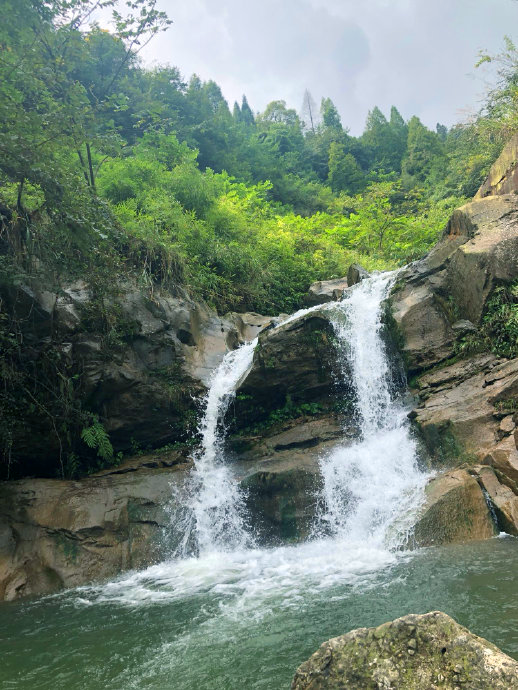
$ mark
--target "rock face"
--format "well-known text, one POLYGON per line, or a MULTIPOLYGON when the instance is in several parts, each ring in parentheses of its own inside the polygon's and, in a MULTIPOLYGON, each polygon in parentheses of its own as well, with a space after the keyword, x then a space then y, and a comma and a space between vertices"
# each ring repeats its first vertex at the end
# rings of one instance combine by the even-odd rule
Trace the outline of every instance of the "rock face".
MULTIPOLYGON (((116 451, 128 451, 136 446, 153 448, 184 439, 195 431, 199 411, 197 401, 204 391, 212 372, 225 354, 243 341, 253 339, 272 319, 256 314, 231 314, 221 317, 201 302, 195 302, 179 289, 176 295, 157 290, 148 295, 131 285, 122 285, 113 302, 99 302, 84 281, 76 281, 54 293, 23 286, 4 296, 6 306, 22 326, 27 360, 38 362, 49 345, 59 359, 60 376, 79 391, 82 408, 99 416, 116 451)), ((39 411, 34 420, 26 420, 32 434, 24 434, 13 447, 27 474, 41 475, 41 469, 49 464, 48 460, 57 457, 60 445, 58 436, 49 425, 40 422, 42 416, 39 411)))
POLYGON ((416 528, 416 540, 423 544, 465 540, 491 535, 486 508, 483 503, 480 488, 490 498, 499 529, 515 533, 515 499, 518 495, 518 453, 515 440, 516 422, 514 415, 518 407, 518 359, 508 360, 487 352, 462 357, 463 338, 475 338, 488 301, 497 286, 518 280, 518 196, 508 193, 516 191, 517 140, 515 136, 494 166, 487 181, 474 200, 454 212, 440 241, 427 257, 409 266, 399 274, 391 299, 394 331, 403 352, 417 401, 411 415, 425 443, 434 467, 449 467, 467 463, 462 470, 441 475, 430 483, 426 508, 416 528), (477 468, 482 464, 488 467, 482 471, 477 468))
POLYGON ((231 443, 240 460, 238 465, 240 474, 244 475, 242 484, 246 491, 249 511, 254 517, 254 529, 263 544, 276 544, 284 540, 297 541, 308 537, 316 515, 318 497, 321 486, 320 459, 336 445, 358 435, 354 426, 344 427, 345 416, 332 413, 314 416, 304 416, 280 422, 262 430, 258 435, 238 435, 231 438, 231 443))
POLYGON ((10 600, 32 594, 42 594, 112 576, 131 568, 142 567, 167 554, 163 539, 172 521, 167 507, 172 495, 171 484, 180 485, 184 478, 185 460, 173 453, 159 459, 151 457, 122 467, 114 473, 77 481, 30 479, 0 483, 0 599, 10 600))
POLYGON ((518 690, 518 663, 489 642, 473 634, 442 612, 432 612, 421 615, 409 615, 374 628, 361 628, 325 642, 316 653, 297 670, 291 688, 295 690, 430 690, 435 688, 445 690, 518 690))
POLYGON ((283 414, 290 409, 295 411, 303 405, 330 406, 334 401, 335 380, 333 374, 335 360, 333 346, 334 332, 326 312, 316 310, 272 329, 267 329, 260 334, 251 369, 238 387, 235 402, 230 411, 235 429, 267 421, 274 414, 283 414))
MULTIPOLYGON (((438 464, 466 454, 482 459, 491 451, 496 450, 503 439, 511 436, 515 426, 502 427, 502 417, 510 417, 503 412, 518 396, 518 360, 500 359, 491 354, 481 354, 425 374, 417 380, 419 403, 412 414, 426 442, 430 453, 438 464)), ((518 458, 513 442, 510 448, 494 457, 501 457, 508 452, 518 458)))
POLYGON ((324 281, 319 281, 312 284, 309 289, 304 301, 306 306, 316 306, 316 305, 339 300, 342 296, 343 292, 348 286, 347 277, 337 279, 324 281))
POLYGON ((494 195, 514 193, 518 192, 518 135, 516 133, 504 148, 501 155, 492 167, 489 173, 487 180, 482 184, 475 197, 476 198, 483 198, 490 195, 494 195))
POLYGON ((466 329, 471 330, 478 325, 489 295, 498 283, 515 281, 518 277, 518 200, 516 196, 490 196, 473 201, 458 209, 452 216, 441 241, 424 259, 411 265, 401 273, 391 300, 393 316, 401 338, 402 349, 410 372, 416 372, 431 367, 453 355, 456 337, 466 329))

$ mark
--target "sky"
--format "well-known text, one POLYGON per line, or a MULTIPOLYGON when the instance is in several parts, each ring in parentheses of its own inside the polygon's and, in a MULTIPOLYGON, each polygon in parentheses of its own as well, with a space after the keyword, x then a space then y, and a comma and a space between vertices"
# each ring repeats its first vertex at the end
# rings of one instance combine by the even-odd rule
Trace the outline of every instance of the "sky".
POLYGON ((254 112, 262 111, 271 100, 284 100, 299 112, 306 87, 318 104, 323 97, 330 97, 340 112, 343 124, 356 136, 362 132, 368 111, 376 105, 388 115, 392 104, 396 105, 405 119, 417 114, 429 128, 439 122, 448 126, 465 119, 478 109, 491 77, 491 68, 474 68, 480 49, 495 54, 501 51, 505 33, 518 40, 518 0, 158 0, 158 5, 174 22, 167 32, 156 37, 141 53, 146 65, 167 64, 177 66, 185 78, 196 72, 203 80, 212 79, 218 83, 230 106, 245 93, 254 112))

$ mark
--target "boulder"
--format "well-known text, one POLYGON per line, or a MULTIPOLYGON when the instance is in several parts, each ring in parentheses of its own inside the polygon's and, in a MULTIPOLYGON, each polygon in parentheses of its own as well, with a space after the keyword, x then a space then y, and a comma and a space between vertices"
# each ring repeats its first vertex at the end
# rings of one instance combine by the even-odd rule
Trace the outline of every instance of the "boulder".
POLYGON ((291 414, 294 418, 304 412, 302 405, 312 405, 316 410, 331 406, 334 402, 335 380, 334 331, 326 310, 314 310, 274 328, 268 329, 261 333, 254 355, 252 365, 237 389, 235 400, 228 413, 234 429, 255 426, 260 423, 268 423, 273 419, 291 414))
POLYGON ((455 690, 518 690, 518 663, 486 640, 475 635, 442 612, 436 611, 421 615, 408 615, 374 628, 361 628, 325 642, 310 658, 298 668, 291 686, 292 690, 430 690, 434 689, 455 690))
POLYGON ((505 437, 491 449, 483 459, 483 463, 493 468, 502 482, 518 494, 518 453, 515 442, 514 435, 505 437))
POLYGON ((499 530, 518 537, 518 496, 510 488, 499 481, 495 472, 491 467, 485 466, 478 466, 473 469, 477 474, 477 478, 480 484, 486 491, 496 515, 497 522, 499 530))
POLYGON ((298 459, 292 456, 289 460, 285 460, 285 470, 278 466, 272 471, 256 471, 240 483, 245 491, 248 510, 253 517, 254 534, 260 539, 261 543, 270 545, 302 540, 308 537, 316 515, 321 478, 317 467, 304 467, 303 462, 299 464, 298 459))
POLYGON ((371 275, 360 265, 354 263, 348 268, 347 279, 348 286, 352 286, 360 282, 371 275))
POLYGON ((41 594, 114 576, 127 569, 144 567, 167 554, 169 539, 163 539, 171 528, 171 513, 169 509, 173 494, 172 485, 180 488, 185 478, 186 460, 178 452, 159 457, 150 456, 136 459, 113 471, 79 481, 69 481, 46 479, 29 479, 0 483, 0 599, 12 600, 23 596, 41 594))
POLYGON ((462 543, 490 538, 495 535, 497 530, 485 497, 476 479, 465 469, 458 469, 440 474, 429 482, 425 490, 426 500, 414 527, 411 543, 417 547, 453 543, 462 543))
POLYGON ((305 416, 279 422, 262 430, 256 436, 239 434, 230 439, 230 444, 239 459, 237 467, 247 498, 248 507, 253 520, 254 531, 263 544, 276 544, 284 540, 297 541, 308 537, 316 515, 318 494, 321 486, 320 461, 323 455, 347 438, 357 438, 358 431, 354 426, 344 427, 345 418, 332 413, 327 415, 305 416))
POLYGON ((305 305, 309 307, 341 299, 343 292, 348 286, 348 281, 346 277, 337 279, 324 281, 319 281, 312 284, 309 289, 307 294, 304 299, 305 305))

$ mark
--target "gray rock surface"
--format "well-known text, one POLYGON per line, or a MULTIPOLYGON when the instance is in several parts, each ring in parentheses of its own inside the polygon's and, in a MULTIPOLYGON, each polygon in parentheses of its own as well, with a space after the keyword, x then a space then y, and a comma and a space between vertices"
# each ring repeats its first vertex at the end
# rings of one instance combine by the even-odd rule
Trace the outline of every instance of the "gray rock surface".
POLYGON ((348 270, 347 279, 348 285, 352 286, 356 284, 369 277, 369 273, 359 264, 351 264, 348 270))
POLYGON ((456 338, 471 329, 467 321, 477 327, 488 298, 496 284, 518 279, 518 197, 509 195, 475 199, 454 212, 440 241, 423 260, 413 263, 400 274, 391 301, 393 314, 409 370, 415 372, 431 367, 453 355, 456 338))
POLYGON ((346 277, 337 279, 324 281, 318 281, 312 284, 309 289, 304 301, 305 305, 309 307, 312 306, 338 300, 342 297, 344 291, 348 286, 348 282, 346 277))
POLYGON ((325 642, 315 654, 298 668, 291 687, 295 690, 458 690, 518 690, 518 663, 488 641, 473 634, 444 613, 437 611, 421 615, 408 615, 374 628, 361 628, 325 642))
POLYGON ((0 483, 0 599, 10 600, 29 595, 46 593, 114 576, 124 570, 146 566, 165 555, 168 547, 164 537, 172 522, 168 507, 172 495, 171 484, 180 486, 185 478, 186 460, 174 452, 158 459, 152 456, 131 461, 115 471, 79 481, 69 481, 46 479, 30 479, 0 483))

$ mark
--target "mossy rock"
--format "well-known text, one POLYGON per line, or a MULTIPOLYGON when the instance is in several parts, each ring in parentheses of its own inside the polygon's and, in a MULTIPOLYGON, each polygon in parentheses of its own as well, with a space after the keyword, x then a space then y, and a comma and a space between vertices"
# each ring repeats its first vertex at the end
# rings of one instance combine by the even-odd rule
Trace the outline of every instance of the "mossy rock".
POLYGON ((421 615, 409 615, 374 628, 361 628, 325 642, 316 653, 297 670, 292 685, 292 690, 430 690, 518 690, 518 663, 487 641, 475 635, 442 612, 432 612, 421 615))

